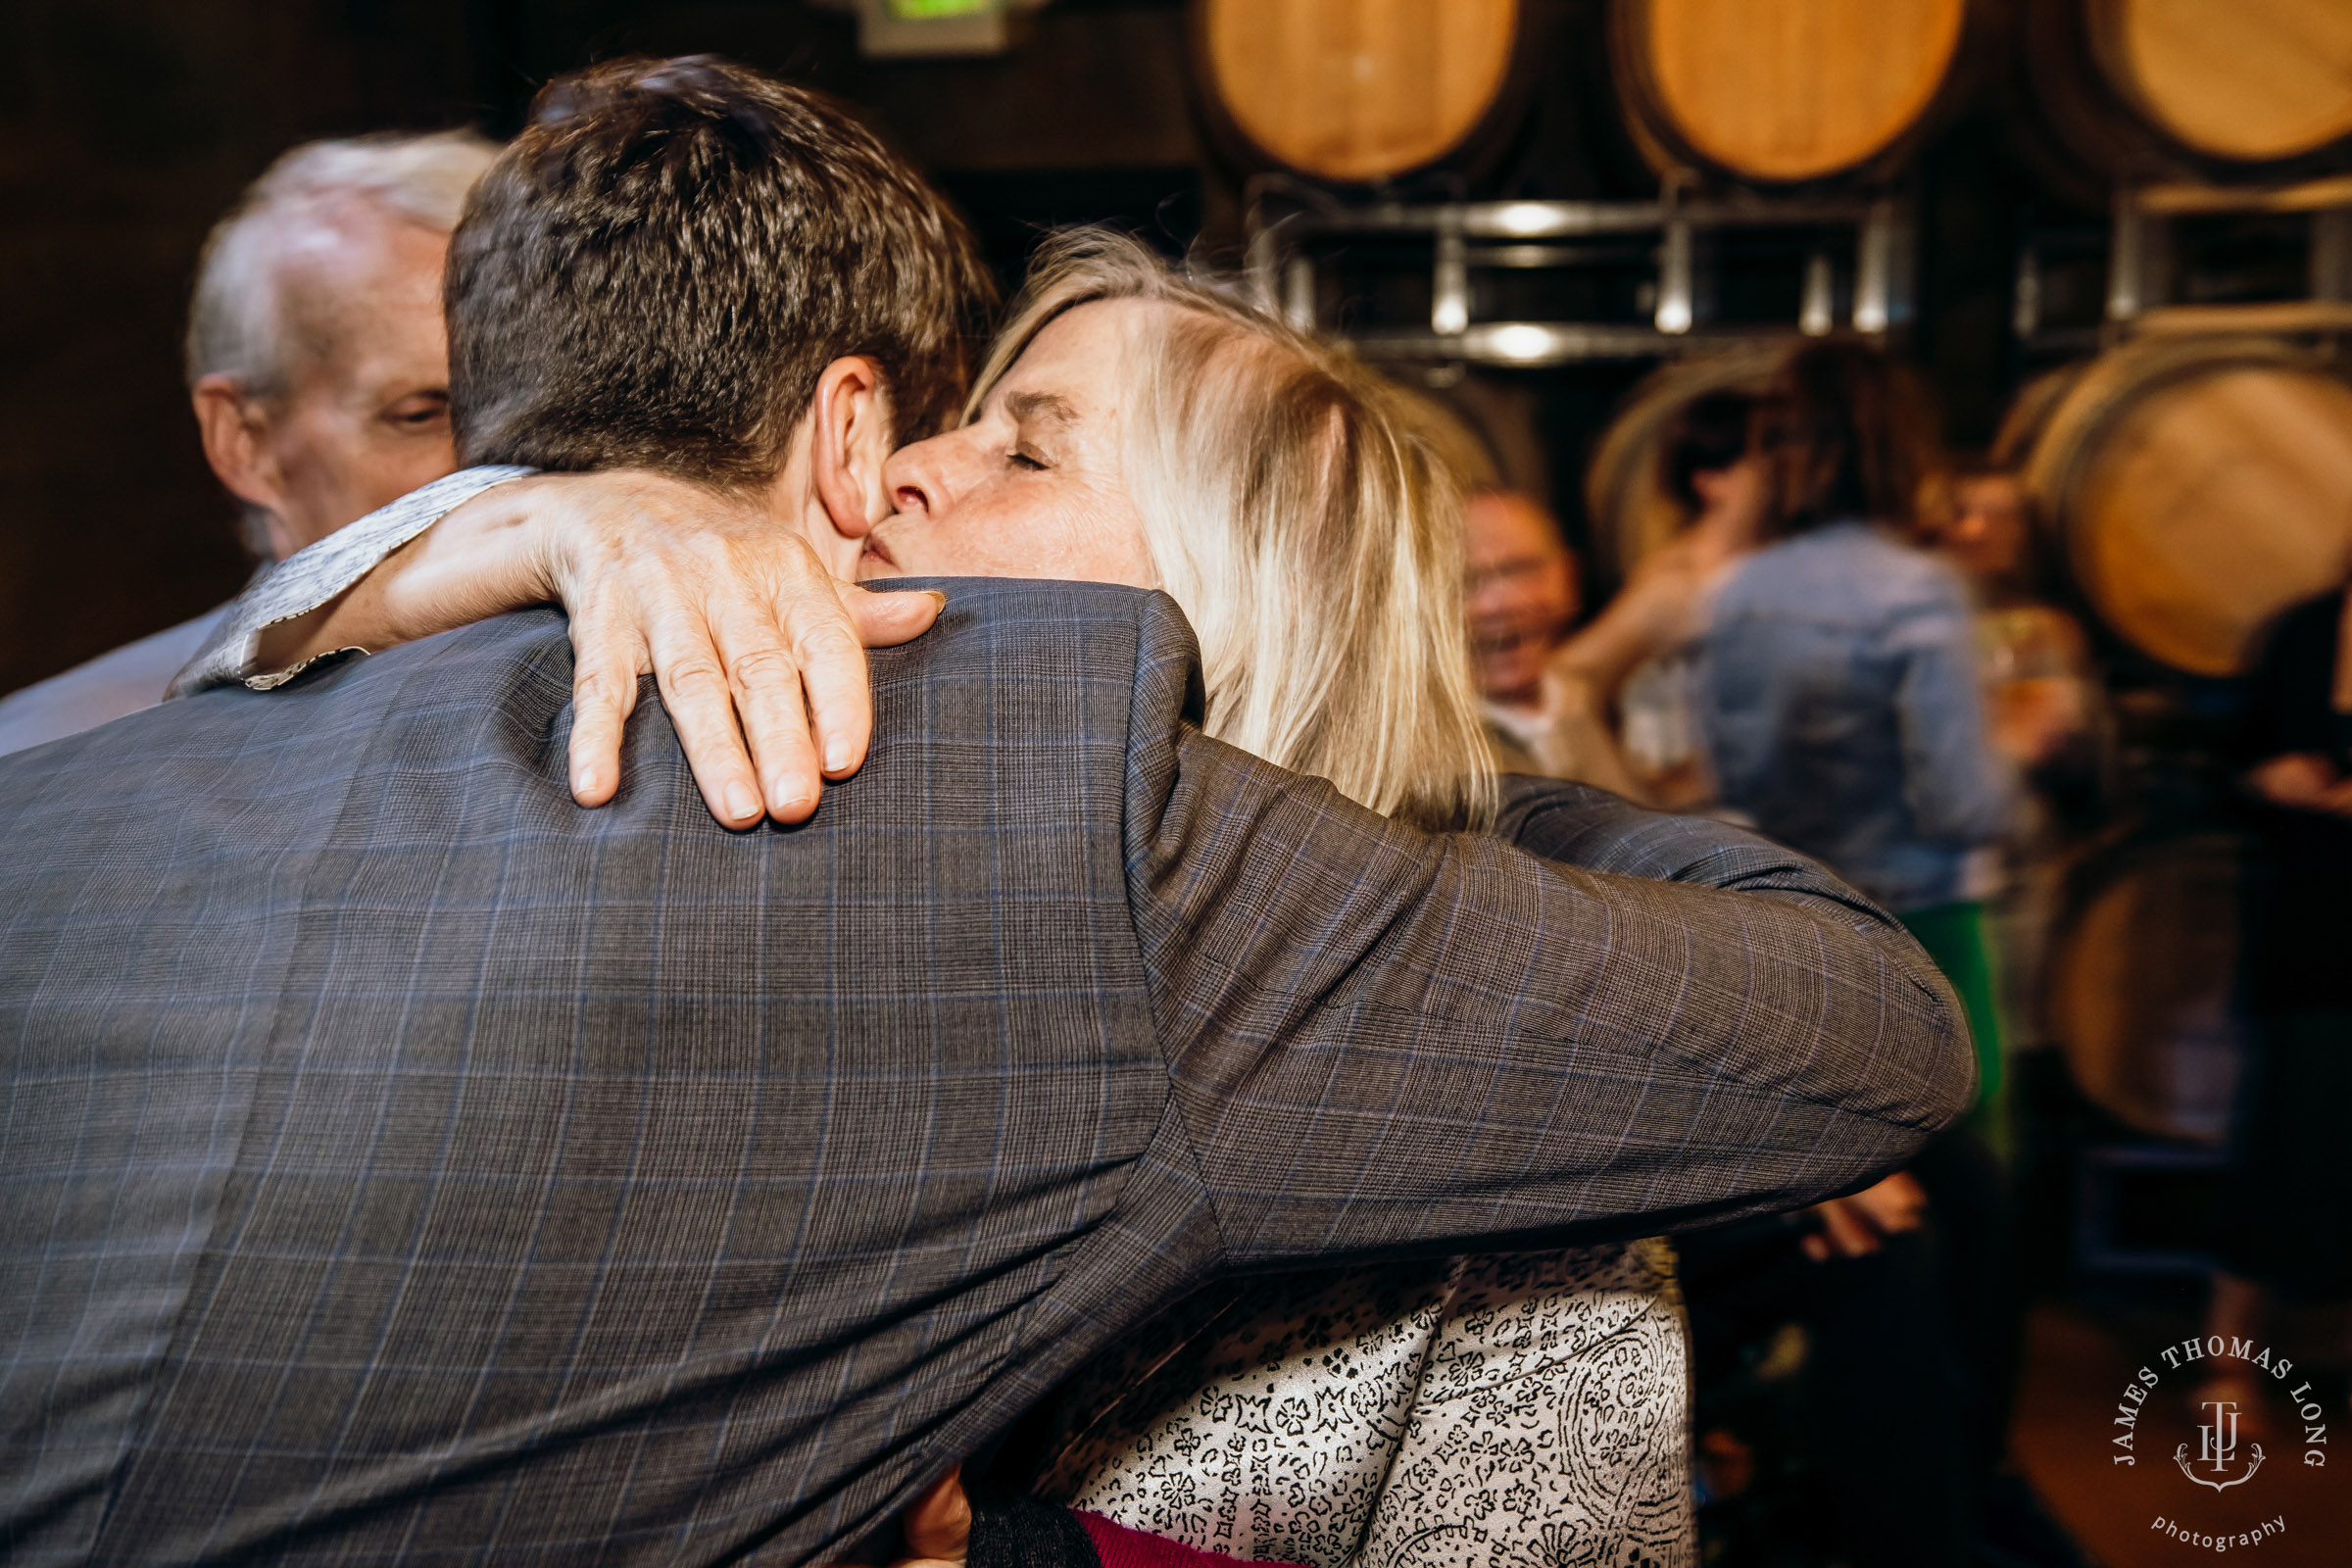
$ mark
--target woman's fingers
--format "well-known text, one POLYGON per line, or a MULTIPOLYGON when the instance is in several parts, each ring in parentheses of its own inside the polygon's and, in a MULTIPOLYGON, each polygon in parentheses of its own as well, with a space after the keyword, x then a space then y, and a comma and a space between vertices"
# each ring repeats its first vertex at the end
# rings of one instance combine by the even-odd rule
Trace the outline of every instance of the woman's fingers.
POLYGON ((1818 1261, 1827 1256, 1859 1257, 1880 1250, 1879 1235, 1853 1208, 1848 1199, 1833 1199, 1816 1205, 1815 1210, 1822 1222, 1819 1237, 1808 1239, 1821 1241, 1825 1245, 1819 1251, 1809 1246, 1805 1250, 1818 1261))
MULTIPOLYGON (((644 635, 663 705, 709 809, 723 825, 741 830, 756 825, 764 813, 763 794, 738 726, 735 697, 715 636, 701 611, 676 601, 648 614, 644 635)), ((802 820, 814 808, 812 795, 803 810, 785 820, 802 820)))
POLYGON ((1883 1235, 1892 1235, 1918 1228, 1928 1201, 1925 1190, 1908 1171, 1896 1171, 1847 1200, 1883 1235))
POLYGON ((569 627, 574 648, 573 721, 567 763, 572 795, 581 807, 603 806, 614 796, 619 782, 621 746, 627 718, 635 707, 640 675, 648 666, 644 644, 633 626, 604 607, 592 605, 573 610, 569 627))
POLYGON ((831 579, 825 604, 793 602, 783 609, 787 623, 795 628, 795 645, 801 659, 809 713, 820 753, 822 776, 832 781, 847 777, 863 764, 871 739, 872 704, 864 648, 902 645, 931 628, 945 603, 945 596, 931 591, 875 592, 831 579))
POLYGON ((806 820, 816 808, 824 780, 846 777, 862 763, 871 738, 872 703, 864 647, 902 644, 930 627, 945 600, 931 593, 872 594, 836 581, 807 540, 758 506, 652 475, 608 476, 542 543, 543 574, 572 613, 579 706, 570 758, 573 794, 585 806, 608 802, 619 788, 622 730, 635 701, 637 677, 650 669, 705 800, 719 822, 741 830, 768 815, 785 824, 806 820))
POLYGON ((872 706, 861 622, 876 643, 906 641, 937 617, 936 595, 897 595, 914 604, 866 610, 856 619, 811 554, 807 572, 758 590, 762 571, 671 578, 666 598, 640 601, 646 645, 664 704, 706 801, 722 824, 746 829, 765 814, 787 824, 805 821, 816 809, 825 778, 844 778, 861 763, 870 740, 872 706))
POLYGON ((872 590, 836 579, 833 584, 837 599, 864 648, 898 646, 929 630, 948 602, 946 594, 933 590, 872 590))
MULTIPOLYGON (((847 649, 799 640, 761 606, 724 602, 711 608, 711 628, 733 709, 757 774, 757 791, 766 814, 785 824, 806 820, 815 809, 821 791, 821 779, 805 680, 823 677, 851 687, 871 721, 862 652, 851 638, 847 649)), ((687 751, 700 778, 704 765, 691 743, 687 751)), ((731 758, 713 758, 714 765, 729 765, 731 758)))
POLYGON ((863 648, 846 617, 796 631, 793 642, 800 658, 812 744, 820 750, 822 776, 837 780, 849 776, 863 762, 871 737, 872 717, 871 693, 863 648))
POLYGON ((827 576, 819 584, 794 583, 778 593, 777 616, 801 668, 809 723, 824 779, 844 779, 862 765, 872 737, 872 701, 865 648, 897 645, 917 636, 934 622, 945 596, 929 593, 873 593, 827 576))

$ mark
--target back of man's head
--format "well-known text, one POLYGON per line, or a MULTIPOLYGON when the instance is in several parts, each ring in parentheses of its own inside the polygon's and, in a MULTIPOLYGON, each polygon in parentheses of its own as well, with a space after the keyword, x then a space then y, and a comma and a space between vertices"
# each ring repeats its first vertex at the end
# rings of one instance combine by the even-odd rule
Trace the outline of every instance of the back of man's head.
POLYGON ((994 294, 967 231, 935 192, 842 109, 818 95, 705 56, 667 61, 618 60, 554 79, 535 100, 531 122, 476 187, 452 246, 448 290, 453 418, 461 460, 573 470, 638 466, 716 484, 751 487, 773 479, 825 364, 851 354, 879 364, 902 438, 931 434, 954 415, 968 375, 969 346, 994 294))

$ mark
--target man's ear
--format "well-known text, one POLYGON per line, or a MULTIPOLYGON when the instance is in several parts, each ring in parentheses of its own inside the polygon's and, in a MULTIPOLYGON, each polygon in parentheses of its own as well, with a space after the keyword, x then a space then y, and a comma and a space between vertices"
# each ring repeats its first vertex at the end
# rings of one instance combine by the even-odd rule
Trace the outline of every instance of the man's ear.
POLYGON ((221 484, 239 500, 276 514, 283 512, 284 488, 266 408, 230 375, 216 372, 202 377, 191 391, 191 401, 207 462, 221 484))
POLYGON ((891 511, 883 467, 893 449, 892 410, 879 366, 868 357, 851 356, 832 361, 821 372, 810 407, 812 426, 811 459, 816 495, 836 532, 846 538, 860 539, 891 511))

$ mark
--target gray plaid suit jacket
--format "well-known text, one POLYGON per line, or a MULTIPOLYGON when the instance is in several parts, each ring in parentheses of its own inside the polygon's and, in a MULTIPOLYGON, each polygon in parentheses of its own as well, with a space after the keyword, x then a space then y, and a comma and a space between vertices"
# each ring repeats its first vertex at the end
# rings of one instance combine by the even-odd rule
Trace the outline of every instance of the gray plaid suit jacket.
POLYGON ((803 1562, 860 1535, 1122 1331, 1218 1272, 1353 1254, 1641 1231, 1804 1201, 1896 1163, 1968 1102, 1974 1069, 1948 990, 1888 919, 1789 853, 1710 828, 1665 825, 1573 789, 1520 801, 1516 822, 1570 854, 1723 887, 1544 866, 1494 840, 1422 836, 1199 736, 1192 635, 1164 597, 1070 584, 958 583, 939 630, 875 659, 876 749, 805 828, 729 835, 706 814, 657 703, 638 710, 622 799, 583 812, 564 789, 570 650, 554 612, 517 614, 318 673, 275 696, 224 689, 0 761, 0 1555, 29 1562, 803 1562))

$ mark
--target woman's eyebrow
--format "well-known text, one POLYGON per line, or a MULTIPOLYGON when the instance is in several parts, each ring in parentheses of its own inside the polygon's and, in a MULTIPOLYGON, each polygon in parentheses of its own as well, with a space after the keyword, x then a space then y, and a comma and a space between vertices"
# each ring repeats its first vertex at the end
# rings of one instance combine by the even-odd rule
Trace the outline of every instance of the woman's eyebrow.
POLYGON ((1059 395, 1048 392, 1022 392, 1008 395, 1005 401, 1006 411, 1016 422, 1040 421, 1064 426, 1077 422, 1078 416, 1072 405, 1059 395))

